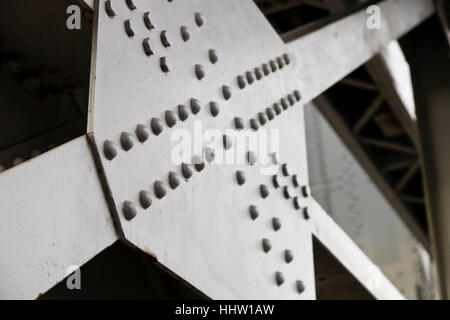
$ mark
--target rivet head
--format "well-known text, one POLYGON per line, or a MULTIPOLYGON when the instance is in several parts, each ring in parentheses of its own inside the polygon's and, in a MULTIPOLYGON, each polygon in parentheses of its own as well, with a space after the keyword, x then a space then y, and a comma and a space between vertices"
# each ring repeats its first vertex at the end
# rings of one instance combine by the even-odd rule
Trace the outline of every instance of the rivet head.
POLYGON ((165 118, 167 126, 170 128, 174 126, 176 126, 175 125, 177 121, 175 114, 173 111, 167 110, 165 113, 165 118))
POLYGON ((305 220, 309 220, 310 218, 309 211, 307 207, 304 207, 302 211, 303 215, 305 220))
POLYGON ((230 136, 228 135, 223 135, 223 145, 225 149, 225 150, 229 150, 232 146, 232 140, 230 136))
POLYGON ((205 76, 205 71, 203 66, 198 64, 196 65, 195 66, 195 73, 198 80, 202 80, 205 76))
POLYGON ((310 196, 310 190, 308 186, 307 185, 303 185, 305 186, 302 186, 301 190, 302 194, 305 198, 310 196))
POLYGON ((126 132, 123 132, 121 135, 120 140, 123 150, 128 151, 133 148, 134 144, 134 141, 131 134, 126 132))
POLYGON ((150 133, 149 134, 149 129, 145 126, 141 124, 138 124, 136 128, 135 133, 139 142, 143 143, 147 141, 149 137, 150 133))
POLYGON ((291 189, 287 186, 284 186, 283 189, 283 194, 286 199, 290 199, 292 197, 292 193, 291 189))
POLYGON ((261 80, 263 76, 263 74, 260 68, 256 67, 254 70, 255 76, 257 80, 261 80))
POLYGON ((297 291, 299 294, 303 293, 305 289, 305 286, 303 282, 304 281, 298 280, 296 282, 296 287, 297 291))
POLYGON ((283 58, 286 65, 290 64, 291 60, 290 61, 290 56, 287 54, 283 54, 283 58))
POLYGON ((154 182, 154 190, 155 196, 159 199, 160 199, 164 198, 167 193, 167 189, 165 184, 161 181, 158 180, 154 182))
POLYGON ((155 28, 150 19, 150 14, 149 12, 145 12, 144 15, 144 23, 147 29, 150 30, 154 29, 155 28))
POLYGON ((196 12, 194 16, 196 25, 199 27, 203 26, 204 22, 204 18, 202 14, 198 12, 196 12))
POLYGON ((235 124, 235 128, 238 130, 244 129, 244 120, 241 118, 237 117, 236 116, 234 120, 235 124))
POLYGON ((143 41, 143 45, 144 53, 148 56, 150 56, 154 54, 154 53, 150 46, 150 38, 145 38, 143 41))
POLYGON ((208 163, 212 163, 215 159, 215 152, 214 148, 210 147, 205 147, 204 150, 204 155, 208 163))
POLYGON ((266 124, 267 122, 267 118, 265 113, 261 112, 259 112, 258 115, 258 119, 260 123, 262 126, 266 124))
POLYGON ((213 49, 210 49, 209 52, 209 59, 212 64, 218 63, 217 62, 219 58, 217 51, 213 49))
POLYGON ((137 213, 137 209, 135 204, 133 202, 129 201, 125 201, 123 204, 122 209, 125 219, 129 221, 136 217, 137 213))
POLYGON ((281 220, 279 218, 275 217, 272 220, 272 225, 275 231, 276 231, 280 230, 282 225, 281 224, 281 220))
POLYGON ((288 176, 290 175, 287 164, 286 163, 282 165, 282 172, 284 176, 288 176))
POLYGON ((287 249, 287 250, 284 251, 284 255, 286 263, 291 263, 293 261, 294 257, 294 255, 292 251, 287 249))
POLYGON ((241 89, 244 89, 246 87, 246 83, 245 78, 241 75, 240 74, 237 78, 238 87, 241 89))
POLYGON ((267 116, 269 121, 273 120, 275 118, 275 114, 272 108, 267 108, 266 111, 267 116))
POLYGON ((293 175, 292 178, 292 182, 293 186, 297 188, 297 186, 298 188, 300 184, 299 183, 298 177, 297 175, 293 175))
POLYGON ((131 21, 130 19, 129 19, 124 22, 125 31, 126 33, 130 38, 134 36, 135 34, 132 28, 131 21))
POLYGON ((137 8, 133 2, 133 0, 126 0, 126 3, 128 7, 130 10, 134 10, 137 9, 137 8))
POLYGON ((180 184, 180 180, 178 174, 172 171, 170 171, 168 177, 169 185, 171 189, 176 189, 179 185, 180 184))
POLYGON ((163 125, 161 120, 157 118, 152 118, 151 121, 151 129, 153 133, 157 136, 160 135, 163 130, 163 125))
POLYGON ((165 73, 168 73, 170 70, 170 66, 169 68, 167 57, 161 57, 160 60, 160 66, 161 70, 165 73))
POLYGON ((284 67, 284 60, 280 57, 277 58, 278 67, 281 69, 284 67))
POLYGON ((289 94, 287 97, 288 101, 291 106, 295 104, 296 100, 292 94, 289 94))
POLYGON ((118 152, 113 142, 109 141, 105 141, 103 145, 103 151, 106 158, 107 159, 111 161, 112 160, 117 156, 118 152))
POLYGON ((201 156, 194 156, 193 160, 194 166, 197 171, 197 172, 201 172, 205 167, 205 163, 203 161, 201 156))
POLYGON ((108 16, 112 18, 113 17, 116 15, 112 7, 111 1, 110 0, 106 0, 108 1, 105 1, 105 10, 108 16))
POLYGON ((243 185, 246 181, 246 177, 244 172, 242 171, 237 171, 236 174, 236 178, 237 182, 239 185, 243 185))
POLYGON ((259 211, 258 207, 257 207, 254 205, 250 205, 249 209, 249 213, 252 220, 256 220, 259 216, 259 211))
POLYGON ((217 102, 212 102, 214 101, 210 102, 210 112, 213 117, 216 117, 219 113, 220 111, 219 106, 217 102))
POLYGON ((280 286, 285 282, 285 279, 283 273, 282 273, 278 271, 275 274, 275 280, 277 285, 280 286))
POLYGON ((263 64, 262 67, 264 75, 266 76, 270 74, 270 69, 269 65, 265 64, 263 64))
POLYGON ((254 77, 252 72, 251 71, 247 71, 245 75, 246 75, 246 77, 248 84, 252 84, 254 81, 254 77))
POLYGON ((186 26, 182 26, 180 29, 180 32, 182 40, 186 42, 187 41, 189 40, 191 36, 191 32, 190 31, 186 26))
POLYGON ((191 178, 193 174, 192 166, 188 164, 184 163, 182 163, 181 167, 181 171, 184 178, 187 180, 191 178))
POLYGON ((257 157, 256 152, 252 151, 248 151, 247 154, 247 161, 249 165, 254 165, 257 161, 257 157))
POLYGON ((280 183, 279 179, 277 175, 273 175, 272 180, 272 181, 274 188, 278 189, 281 186, 280 183))
POLYGON ((278 115, 282 113, 282 109, 278 103, 274 103, 273 108, 276 114, 278 115))
POLYGON ((294 95, 297 101, 300 101, 301 99, 301 94, 299 90, 295 90, 294 93, 294 95))
POLYGON ((272 73, 273 72, 277 71, 278 68, 276 62, 273 60, 272 59, 269 63, 272 73))
POLYGON ((283 110, 287 110, 289 108, 289 104, 285 98, 282 98, 280 101, 281 105, 283 109, 283 110))
POLYGON ((163 46, 167 48, 171 46, 171 44, 168 37, 167 30, 163 30, 162 32, 161 30, 160 36, 161 44, 162 42, 163 46))
POLYGON ((267 185, 260 185, 260 194, 263 199, 267 198, 269 195, 269 189, 267 185))
POLYGON ((152 204, 152 199, 149 191, 142 190, 139 195, 139 197, 140 203, 143 209, 148 209, 152 204))
POLYGON ((252 130, 257 131, 259 128, 259 124, 257 120, 255 119, 251 119, 250 121, 250 125, 251 129, 254 129, 252 130))
POLYGON ((194 115, 198 113, 201 109, 201 104, 199 100, 194 98, 193 97, 190 101, 191 110, 194 115))
POLYGON ((224 85, 222 88, 222 92, 225 100, 229 100, 231 97, 232 96, 231 89, 229 86, 224 85))
POLYGON ((301 209, 300 202, 298 198, 299 197, 294 197, 293 201, 294 207, 296 210, 300 210, 301 209))
POLYGON ((262 241, 262 247, 264 252, 267 253, 272 249, 272 245, 270 240, 265 238, 262 241))
POLYGON ((181 121, 185 121, 189 117, 189 113, 188 108, 184 105, 178 105, 178 115, 181 121))

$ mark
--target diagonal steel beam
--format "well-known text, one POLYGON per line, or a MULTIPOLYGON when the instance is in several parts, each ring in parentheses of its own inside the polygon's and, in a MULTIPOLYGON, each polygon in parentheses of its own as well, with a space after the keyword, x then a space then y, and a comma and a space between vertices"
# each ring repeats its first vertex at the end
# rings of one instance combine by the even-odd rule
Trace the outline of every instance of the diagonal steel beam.
POLYGON ((339 113, 333 107, 326 97, 320 96, 314 100, 314 102, 336 131, 341 137, 345 143, 353 153, 363 167, 397 212, 399 216, 421 243, 429 250, 430 246, 428 237, 412 216, 400 197, 390 185, 377 167, 362 147, 357 136, 351 131, 339 113))

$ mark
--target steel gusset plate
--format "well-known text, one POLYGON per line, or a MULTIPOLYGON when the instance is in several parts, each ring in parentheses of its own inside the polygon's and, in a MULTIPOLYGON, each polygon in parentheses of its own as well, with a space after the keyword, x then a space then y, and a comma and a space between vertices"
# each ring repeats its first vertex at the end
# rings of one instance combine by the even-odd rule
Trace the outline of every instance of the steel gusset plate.
MULTIPOLYGON (((307 201, 302 195, 302 186, 307 184, 306 155, 300 82, 294 77, 295 60, 262 14, 252 2, 235 0, 153 2, 132 0, 127 2, 99 1, 90 124, 115 207, 114 214, 119 216, 124 237, 138 247, 155 256, 160 262, 212 298, 279 298, 298 299, 315 298, 311 234, 301 209, 296 209, 295 198, 298 206, 305 207, 307 201), (275 171, 281 184, 280 188, 273 187, 273 174, 265 175, 262 164, 248 164, 249 150, 232 147, 225 150, 222 137, 204 142, 197 151, 192 148, 192 157, 213 149, 216 160, 211 163, 205 157, 205 166, 193 166, 188 169, 173 161, 173 154, 180 132, 189 132, 193 140, 199 125, 205 130, 214 129, 225 135, 225 129, 249 128, 257 122, 259 129, 279 129, 280 143, 277 160, 289 165, 289 175, 284 175, 281 165, 275 171), (217 157, 230 153, 242 161, 238 164, 218 164, 217 157), (253 219, 250 208, 258 208, 258 217, 253 219), (263 197, 261 187, 269 192, 268 198, 263 197), (302 185, 293 186, 293 175, 302 185)), ((271 149, 263 154, 258 153, 259 162, 275 161, 271 149)))

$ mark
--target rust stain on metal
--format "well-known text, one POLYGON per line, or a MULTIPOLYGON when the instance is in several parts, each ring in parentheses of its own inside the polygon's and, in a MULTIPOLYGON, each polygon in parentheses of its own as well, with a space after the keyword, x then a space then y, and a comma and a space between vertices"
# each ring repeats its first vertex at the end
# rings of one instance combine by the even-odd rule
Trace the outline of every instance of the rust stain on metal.
POLYGON ((147 249, 143 249, 143 252, 146 253, 146 254, 151 256, 157 260, 158 260, 157 256, 154 253, 147 249))

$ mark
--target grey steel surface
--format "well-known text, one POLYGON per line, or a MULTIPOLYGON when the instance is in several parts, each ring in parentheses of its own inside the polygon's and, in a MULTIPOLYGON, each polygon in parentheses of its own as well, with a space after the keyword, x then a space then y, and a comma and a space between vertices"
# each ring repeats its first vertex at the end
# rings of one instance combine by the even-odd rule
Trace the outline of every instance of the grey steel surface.
MULTIPOLYGON (((295 46, 290 47, 298 51, 294 58, 252 3, 239 1, 201 1, 148 4, 142 1, 134 1, 137 9, 131 10, 124 4, 117 4, 113 9, 116 16, 110 17, 101 4, 99 9, 93 94, 90 124, 102 155, 102 161, 125 236, 129 241, 158 258, 160 262, 213 298, 314 298, 311 237, 307 222, 283 193, 270 187, 268 199, 261 199, 259 187, 261 183, 271 186, 271 177, 261 175, 260 166, 207 164, 205 169, 174 190, 170 190, 168 177, 170 170, 182 174, 180 165, 170 161, 174 144, 170 133, 181 128, 193 133, 194 120, 201 121, 204 128, 224 129, 236 127, 235 117, 243 118, 245 127, 249 129, 249 120, 295 90, 303 91, 304 84, 312 74, 303 73, 299 61, 305 62, 304 52, 295 46), (167 121, 167 111, 175 112, 180 104, 188 106, 192 97, 201 101, 201 111, 182 122, 167 121), (259 80, 253 68, 274 62, 285 53, 289 54, 289 64, 259 80), (138 125, 146 126, 151 135, 146 142, 140 144, 134 134, 138 125), (286 266, 281 253, 287 248, 303 260, 286 266), (140 204, 141 191, 150 192, 152 199, 151 207, 145 210, 140 204), (110 161, 103 151, 104 143, 113 144, 118 155, 110 161), (249 206, 256 203, 263 215, 253 222, 248 212, 249 206), (236 170, 244 170, 247 182, 241 188, 234 179, 236 170), (271 225, 273 216, 281 217, 284 228, 276 233, 271 225), (286 285, 279 287, 274 279, 276 272, 281 270, 286 275, 286 285), (142 40, 149 38, 153 55, 147 56, 142 48, 142 40), (305 281, 306 291, 300 296, 294 286, 296 280, 305 281), (192 33, 188 42, 182 40, 180 26, 186 26, 192 33), (274 248, 266 254, 261 246, 263 239, 269 239, 274 248), (149 11, 153 29, 149 30, 141 19, 149 11), (167 191, 153 190, 155 181, 164 181, 167 191), (218 62, 212 63, 208 53, 212 49, 218 53, 218 62), (219 104, 219 114, 211 114, 210 101, 219 104), (242 90, 237 80, 239 75, 245 76, 247 84, 242 90), (196 12, 200 12, 205 21, 200 27, 196 22, 196 12), (223 86, 231 87, 231 96, 224 92, 223 86), (151 118, 158 118, 161 122, 152 121, 156 127, 150 126, 151 118), (167 63, 169 69, 160 67, 162 62, 167 63)), ((307 185, 306 156, 302 108, 298 103, 271 122, 270 126, 280 129, 280 163, 287 163, 298 176, 303 185, 307 185)), ((391 284, 386 292, 377 292, 378 297, 399 296, 391 284)), ((244 161, 248 150, 239 150, 236 156, 244 161)), ((213 147, 217 152, 223 148, 221 138, 213 147)), ((395 33, 379 39, 380 45, 395 33)), ((356 23, 363 22, 362 17, 356 16, 356 23)), ((317 209, 310 212, 313 217, 317 209)))
POLYGON ((339 137, 316 106, 312 105, 305 110, 306 128, 310 182, 314 197, 334 220, 393 283, 407 299, 430 299, 434 297, 433 286, 434 282, 431 263, 431 256, 422 246, 403 222, 395 213, 395 209, 391 206, 368 173, 360 164, 352 152, 339 137))
POLYGON ((397 39, 429 17, 434 11, 433 2, 429 0, 393 0, 389 1, 383 1, 379 4, 381 16, 381 29, 367 29, 366 24, 368 16, 364 9, 337 22, 288 43, 288 47, 298 61, 297 67, 297 74, 303 81, 305 86, 303 94, 304 102, 308 102, 330 87, 377 53, 392 40, 397 39))
MULTIPOLYGON (((236 127, 236 117, 240 117, 247 129, 251 118, 262 120, 256 115, 298 89, 308 101, 350 71, 391 39, 400 35, 424 19, 431 11, 427 1, 388 1, 383 4, 383 13, 392 18, 393 12, 403 18, 386 33, 362 31, 357 37, 350 36, 356 26, 365 31, 365 14, 359 13, 285 46, 251 1, 221 0, 152 2, 134 0, 137 9, 131 10, 124 2, 112 1, 113 15, 105 11, 105 1, 95 2, 98 20, 94 26, 93 66, 91 79, 90 130, 95 137, 105 172, 102 183, 108 182, 115 208, 111 213, 120 215, 121 226, 114 232, 93 160, 83 137, 1 174, 0 187, 4 190, 0 207, 8 222, 0 234, 8 244, 2 248, 2 286, 6 297, 32 298, 66 276, 60 270, 68 264, 81 264, 114 241, 122 230, 126 239, 153 256, 160 262, 212 298, 262 298, 313 299, 315 295, 311 235, 315 234, 366 287, 371 283, 364 271, 373 264, 311 198, 300 201, 300 206, 309 208, 308 214, 295 208, 293 199, 287 199, 283 189, 274 189, 271 175, 261 175, 261 164, 223 165, 207 164, 200 173, 195 170, 188 183, 182 179, 174 191, 169 186, 168 175, 171 170, 182 176, 181 168, 170 160, 172 148, 171 134, 181 127, 193 132, 194 120, 201 120, 204 128, 224 129, 236 127), (169 128, 165 111, 176 112, 179 104, 188 106, 191 98, 200 99, 201 111, 169 128), (153 191, 155 180, 165 181, 168 193, 159 201, 153 191), (146 210, 141 208, 139 194, 143 189, 151 193, 152 205, 146 210), (118 154, 109 161, 103 151, 104 141, 112 141, 118 154), (138 142, 135 132, 140 123, 151 133, 145 143, 138 142), (163 130, 158 136, 152 133, 151 118, 160 118, 163 130), (260 78, 254 68, 264 69, 263 63, 278 70, 260 78), (242 90, 236 81, 239 75, 255 79, 242 90), (236 170, 245 171, 246 183, 240 187, 235 179, 236 170), (248 211, 251 204, 259 207, 259 217, 253 221, 248 211), (190 30, 191 38, 185 42, 180 33, 182 25, 190 30), (220 112, 214 117, 210 111, 210 102, 218 102, 220 112), (261 184, 268 185, 269 196, 264 200, 261 196, 261 184), (287 264, 284 253, 287 248, 294 254, 294 260, 287 264), (290 62, 279 71, 280 61, 287 52, 290 62), (273 217, 281 219, 281 230, 274 231, 273 217), (25 232, 22 227, 34 218, 38 222, 25 232), (154 28, 150 30, 144 20, 147 10, 154 28), (298 293, 297 280, 303 281, 306 291, 298 293), (127 218, 137 215, 128 222, 122 209, 127 200, 127 218), (143 41, 149 44, 153 54, 148 56, 143 41), (329 43, 330 54, 318 43, 329 43), (161 35, 165 29, 170 48, 161 35), (231 98, 226 92, 222 86, 231 87, 231 98), (351 55, 343 57, 342 52, 349 49, 351 55), (278 271, 285 280, 280 286, 278 271), (29 177, 41 177, 30 184, 29 177), (217 62, 210 50, 217 51, 217 62), (21 252, 11 259, 11 252, 21 252), (344 38, 334 38, 336 32, 344 38), (16 217, 23 215, 25 222, 16 217)), ((280 129, 279 162, 288 164, 290 175, 296 174, 303 186, 308 184, 302 102, 297 102, 264 126, 280 129)), ((378 298, 402 298, 397 289, 381 274, 381 287, 369 290, 378 298)), ((240 150, 235 153, 245 163, 249 150, 240 150)), ((300 187, 291 186, 288 193, 301 194, 300 187)), ((216 139, 216 154, 224 144, 216 139)), ((257 160, 263 161, 271 158, 268 152, 257 160)), ((291 179, 281 179, 282 186, 292 183, 291 179)))
POLYGON ((96 172, 95 166, 85 137, 81 137, 0 174, 0 212, 2 216, 0 227, 0 299, 34 299, 67 276, 66 269, 73 265, 81 266, 102 250, 114 242, 117 238, 96 172))
MULTIPOLYGON (((416 0, 396 0, 392 1, 384 1, 379 4, 381 19, 381 29, 370 30, 366 26, 368 15, 364 10, 308 35, 288 43, 288 46, 295 56, 298 63, 296 67, 298 76, 303 80, 305 86, 303 94, 304 102, 308 102, 320 94, 361 65, 389 44, 392 40, 400 37, 431 15, 434 11, 433 2, 416 0), (327 44, 323 50, 323 43, 327 44)), ((398 214, 414 232, 415 236, 427 246, 427 240, 424 233, 418 228, 401 202, 395 199, 395 193, 391 192, 383 178, 378 175, 377 182, 386 191, 385 194, 397 208, 398 214)), ((363 161, 371 172, 376 172, 369 167, 373 167, 370 161, 363 161)), ((362 159, 367 157, 366 153, 362 151, 362 156, 357 156, 362 159)), ((414 129, 409 126, 409 130, 414 133, 414 129)))
MULTIPOLYGON (((203 1, 150 3, 143 1, 134 1, 138 9, 132 11, 125 5, 116 4, 114 9, 116 16, 111 19, 101 5, 99 12, 96 65, 92 128, 103 158, 103 163, 126 238, 142 249, 155 255, 159 261, 212 298, 314 298, 314 293, 311 235, 300 213, 295 210, 292 201, 285 200, 280 190, 269 189, 270 197, 264 201, 259 194, 260 183, 271 187, 271 176, 261 176, 259 165, 250 166, 245 160, 248 150, 237 150, 233 147, 225 152, 235 153, 244 165, 208 164, 202 172, 196 172, 188 182, 183 181, 174 191, 169 186, 168 175, 171 170, 182 176, 181 167, 170 159, 175 144, 171 135, 177 129, 187 129, 193 136, 195 122, 201 121, 204 130, 234 128, 235 116, 244 119, 245 128, 249 128, 249 120, 297 90, 299 85, 292 72, 297 61, 293 60, 283 68, 260 79, 253 69, 264 64, 283 56, 287 49, 253 3, 238 1, 203 1), (196 114, 189 112, 189 118, 183 122, 179 119, 171 129, 172 120, 166 122, 166 111, 177 113, 177 106, 182 104, 190 108, 190 98, 197 98, 201 103, 201 111, 196 114), (111 162, 103 155, 103 145, 106 140, 112 141, 119 152, 111 162), (151 135, 145 143, 139 143, 134 132, 139 124, 146 126, 151 135), (240 90, 236 78, 251 71, 255 81, 240 90), (152 206, 145 211, 140 204, 140 193, 143 189, 152 195, 152 206), (122 132, 131 133, 134 145, 128 152, 121 147, 122 132), (124 204, 137 207, 137 216, 128 222, 122 210, 124 204), (153 183, 158 180, 164 181, 168 193, 159 201, 160 191, 154 192, 153 183), (149 125, 153 117, 160 118, 163 130, 157 137, 149 125), (130 18, 136 34, 131 40, 123 29, 123 21, 130 18), (154 55, 146 56, 142 48, 142 39, 149 37, 154 55), (245 172, 246 182, 242 187, 234 180, 237 169, 245 172), (252 220, 248 212, 250 204, 260 208, 260 218, 252 220), (155 28, 149 31, 141 19, 147 11, 151 12, 150 19, 155 28), (180 26, 186 26, 191 32, 191 38, 185 43, 180 34, 180 26), (296 258, 289 264, 283 260, 283 251, 291 249, 296 258), (271 224, 272 217, 280 217, 283 227, 276 233, 271 224), (265 254, 261 243, 264 238, 271 240, 272 250, 265 254), (283 272, 285 283, 279 287, 274 278, 277 271, 283 272), (307 290, 300 295, 296 289, 296 280, 304 281, 307 290), (170 71, 166 73, 161 70, 160 57, 166 57, 170 71), (201 12, 205 23, 200 27, 195 22, 195 12, 201 12), (219 114, 214 117, 210 109, 210 101, 217 102, 219 114), (195 65, 202 65, 205 76, 199 81, 195 65), (209 53, 211 49, 217 52, 218 60, 215 64, 210 61, 209 53), (223 86, 231 87, 231 98, 227 93, 223 86), (172 46, 165 48, 166 35, 172 46)), ((280 161, 287 162, 303 184, 307 184, 304 138, 301 107, 299 102, 270 123, 270 127, 281 128, 281 140, 280 161), (295 125, 289 125, 290 119, 296 119, 295 125)), ((221 134, 211 146, 217 155, 225 151, 221 134)), ((269 149, 262 160, 269 159, 269 149)))

